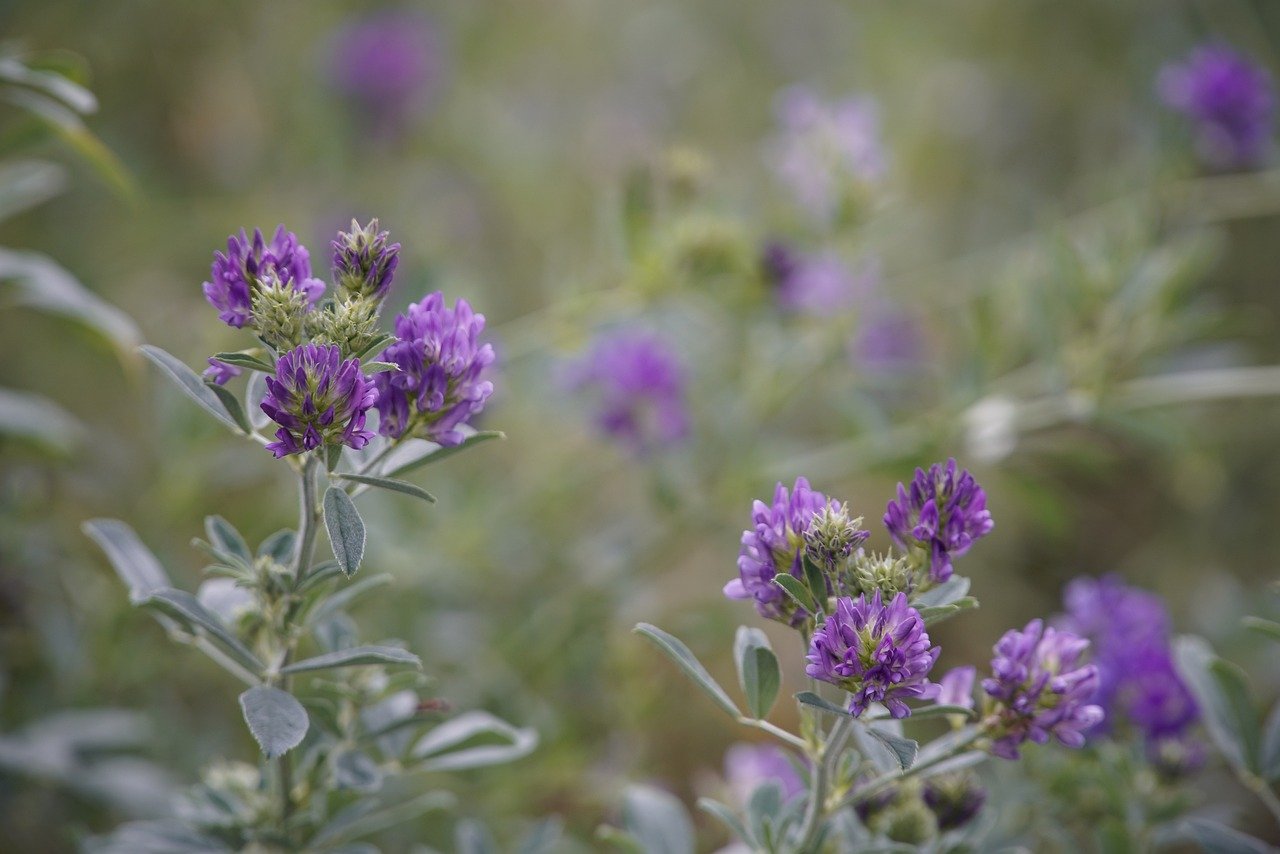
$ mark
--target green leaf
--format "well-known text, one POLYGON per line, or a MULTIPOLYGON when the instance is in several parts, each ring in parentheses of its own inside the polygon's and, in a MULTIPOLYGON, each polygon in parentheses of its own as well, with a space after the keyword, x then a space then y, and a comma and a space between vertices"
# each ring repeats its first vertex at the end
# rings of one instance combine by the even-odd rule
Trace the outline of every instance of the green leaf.
POLYGON ((56 164, 35 160, 23 160, 0 164, 0 221, 38 205, 61 192, 66 184, 66 171, 56 164))
POLYGON ((363 364, 363 368, 366 374, 373 374, 381 372, 394 371, 400 371, 399 365, 393 363, 378 361, 370 361, 363 364))
POLYGON ((623 802, 623 825, 627 832, 639 842, 645 854, 693 854, 695 841, 693 825, 681 802, 671 794, 651 786, 631 785, 625 790, 623 802))
POLYGON ((890 749, 896 758, 902 771, 906 771, 912 767, 919 751, 919 745, 916 741, 884 732, 875 726, 867 726, 869 734, 890 749))
POLYGON ((0 435, 23 441, 50 453, 64 455, 69 454, 82 444, 86 434, 84 427, 74 416, 52 401, 38 395, 0 388, 0 435))
POLYGON ((1266 854, 1275 850, 1272 846, 1254 837, 1217 822, 1203 818, 1187 818, 1180 826, 1184 836, 1192 840, 1209 854, 1266 854))
POLYGON ((410 665, 421 669, 421 662, 418 656, 406 650, 396 647, 381 645, 366 645, 324 654, 299 661, 281 668, 280 673, 286 674, 362 665, 410 665))
POLYGON ((245 721, 255 739, 268 759, 273 759, 282 755, 300 744, 309 728, 309 720, 305 709, 299 701, 289 693, 273 687, 259 685, 245 691, 239 698, 245 721))
POLYGON ((953 575, 950 579, 916 596, 911 603, 917 610, 927 607, 946 606, 966 596, 970 587, 970 579, 960 576, 953 575))
POLYGON ((974 719, 978 716, 974 709, 958 705, 950 705, 936 704, 912 709, 910 720, 916 720, 927 719, 936 717, 958 715, 970 720, 974 719))
POLYGON ((265 383, 265 375, 255 372, 250 374, 246 387, 246 402, 247 414, 252 427, 257 430, 262 430, 272 423, 272 419, 260 408, 267 391, 265 383))
POLYGON ((332 755, 332 765, 334 781, 339 789, 347 789, 367 793, 375 792, 381 787, 383 779, 382 770, 369 755, 355 748, 347 747, 340 749, 332 755))
POLYGON ((821 568, 806 556, 802 560, 805 577, 805 584, 809 591, 813 602, 817 605, 817 609, 810 612, 816 614, 822 613, 827 610, 828 594, 826 578, 821 568))
POLYGON ((718 801, 703 796, 697 802, 697 807, 708 814, 718 819, 730 831, 734 838, 753 848, 758 848, 759 844, 736 813, 728 806, 718 801))
POLYGON ((1245 616, 1242 621, 1245 627, 1274 641, 1280 642, 1280 624, 1274 621, 1252 616, 1245 616))
POLYGON ((779 691, 781 678, 779 665, 766 636, 760 629, 740 625, 737 631, 735 642, 735 659, 738 669, 739 683, 746 697, 748 710, 755 719, 766 718, 774 703, 779 691))
POLYGON ((218 352, 213 358, 224 363, 238 367, 274 375, 275 367, 271 364, 257 357, 254 353, 262 351, 256 349, 252 351, 218 352))
POLYGON ((536 747, 538 740, 536 731, 518 728, 486 712, 472 711, 455 717, 430 730, 413 746, 412 755, 421 761, 415 767, 423 771, 445 771, 460 770, 507 762, 523 757, 536 747), (496 738, 500 743, 491 743, 496 738))
POLYGON ((1257 773, 1261 740, 1257 710, 1251 697, 1246 675, 1237 664, 1218 658, 1209 664, 1210 672, 1227 701, 1233 729, 1237 735, 1247 768, 1257 773))
POLYGON ((335 558, 345 574, 350 577, 357 572, 363 557, 366 540, 366 531, 362 520, 353 502, 346 492, 339 487, 329 486, 323 498, 324 519, 335 558))
POLYGON ((788 574, 777 574, 772 581, 777 585, 800 607, 810 614, 817 613, 818 609, 806 584, 788 574))
POLYGON ((1257 771, 1259 734, 1256 713, 1249 699, 1243 676, 1238 669, 1217 658, 1205 640, 1194 636, 1181 636, 1174 640, 1174 654, 1178 669, 1200 706, 1211 738, 1229 762, 1239 768, 1257 771))
POLYGON ((1280 701, 1272 707, 1263 728, 1263 732, 1259 765, 1262 776, 1270 783, 1280 779, 1280 701))
POLYGON ((104 552, 115 570, 128 589, 131 601, 137 605, 155 592, 172 586, 164 569, 154 555, 141 541, 131 527, 122 521, 111 519, 94 519, 83 523, 82 529, 104 552))
POLYGON ((252 426, 237 396, 231 391, 223 386, 213 383, 206 383, 218 398, 230 416, 244 434, 249 436, 253 431, 252 426))
POLYGON ((846 717, 852 717, 851 713, 846 709, 836 705, 830 702, 813 692, 807 691, 796 693, 795 699, 802 704, 830 713, 846 717))
POLYGON ((238 558, 248 566, 252 567, 254 560, 252 553, 241 534, 226 520, 222 516, 212 515, 205 518, 205 530, 210 543, 220 550, 238 558))
POLYGON ((935 625, 964 610, 972 609, 978 607, 978 601, 973 597, 966 596, 944 605, 922 607, 918 609, 922 619, 928 625, 935 625))
POLYGON ((390 344, 397 340, 394 335, 384 334, 371 342, 363 349, 358 353, 354 354, 356 358, 361 359, 374 352, 383 349, 390 344))
POLYGON ((479 431, 467 437, 458 445, 446 447, 432 445, 432 443, 421 443, 430 447, 423 453, 420 446, 406 445, 400 452, 392 455, 383 473, 386 477, 396 477, 426 465, 435 463, 482 443, 494 439, 505 439, 505 434, 499 431, 479 431))
POLYGON ((409 822, 428 812, 449 809, 456 805, 456 799, 450 792, 432 791, 407 801, 385 809, 377 810, 375 802, 367 799, 357 801, 351 806, 336 813, 330 821, 321 828, 310 842, 314 848, 328 850, 341 843, 367 836, 409 822))
POLYGON ((395 577, 385 574, 370 576, 350 584, 334 593, 318 604, 307 620, 310 625, 320 622, 336 612, 344 609, 368 592, 391 583, 395 577))
POLYGON ((296 545, 295 532, 291 529, 282 529, 272 534, 262 541, 258 550, 258 557, 268 557, 280 564, 287 566, 292 559, 296 545))
POLYGON ((153 591, 138 603, 142 606, 157 607, 165 612, 178 617, 194 628, 199 628, 215 640, 241 664, 255 675, 261 674, 265 666, 227 627, 217 615, 207 609, 192 594, 171 587, 153 591))
POLYGON ((742 713, 721 686, 715 681, 685 644, 670 634, 648 623, 640 623, 633 630, 647 638, 683 670, 685 674, 701 688, 728 714, 736 719, 742 717, 742 713))
POLYGON ((192 400, 235 432, 240 433, 245 432, 235 418, 228 411, 218 395, 193 371, 178 359, 160 348, 150 345, 142 345, 138 350, 151 361, 192 400))
POLYGON ((433 495, 417 485, 405 481, 375 476, 339 472, 334 474, 334 477, 344 480, 376 487, 412 496, 430 503, 435 503, 436 499, 433 495))
POLYGON ((60 74, 47 70, 35 70, 28 67, 16 58, 6 57, 0 59, 0 80, 9 84, 35 90, 56 99, 75 112, 86 114, 96 112, 98 105, 97 100, 91 91, 60 74))

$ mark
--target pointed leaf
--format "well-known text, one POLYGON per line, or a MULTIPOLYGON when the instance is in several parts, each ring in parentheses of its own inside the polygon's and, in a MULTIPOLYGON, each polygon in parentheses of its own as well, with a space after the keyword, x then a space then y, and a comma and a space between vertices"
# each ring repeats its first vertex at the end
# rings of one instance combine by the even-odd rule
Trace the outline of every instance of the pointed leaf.
POLYGON ((420 668, 421 662, 418 656, 406 650, 396 647, 381 645, 366 645, 333 652, 302 660, 281 668, 281 674, 287 674, 343 667, 378 664, 383 665, 409 665, 420 668))
POLYGON ((253 351, 240 351, 238 352, 218 352, 213 358, 226 364, 259 372, 274 375, 276 367, 256 356, 253 351))
POLYGON ((267 758, 272 759, 281 756, 301 743, 309 727, 309 720, 305 709, 299 701, 289 693, 273 687, 259 685, 245 691, 239 698, 245 720, 251 732, 267 758))
POLYGON ((221 385, 206 381, 206 386, 212 390, 224 407, 231 418, 245 435, 252 434, 253 428, 238 397, 230 390, 221 385))
POLYGON ((728 806, 711 798, 703 797, 697 801, 698 808, 719 820, 733 835, 738 840, 751 847, 758 847, 759 844, 736 813, 728 806))
POLYGON ((916 596, 911 603, 916 609, 947 605, 966 596, 970 587, 970 579, 960 576, 952 576, 950 579, 916 596))
POLYGON ((1212 820, 1203 818, 1188 818, 1180 825, 1184 835, 1195 842, 1201 849, 1209 854, 1266 854, 1275 850, 1272 846, 1254 837, 1212 820))
POLYGON ((525 756, 537 746, 537 733, 530 729, 520 729, 486 712, 474 711, 465 713, 443 723, 426 733, 413 747, 412 755, 422 761, 415 766, 422 771, 460 770, 506 762, 525 756), (493 737, 505 743, 492 744, 493 737))
POLYGON ((651 624, 641 623, 635 627, 634 631, 649 639, 674 662, 728 714, 736 719, 742 717, 742 713, 721 686, 715 681, 685 644, 675 637, 651 624))
POLYGON ((650 786, 634 785, 628 787, 624 795, 623 812, 623 823, 626 831, 638 841, 646 854, 693 854, 695 841, 693 825, 688 814, 679 800, 669 793, 650 786))
POLYGON ((830 702, 813 692, 807 691, 796 693, 795 699, 802 704, 817 708, 829 713, 847 717, 852 717, 851 713, 846 709, 830 702))
POLYGON ((821 568, 806 556, 802 560, 805 579, 805 585, 809 590, 813 602, 817 605, 817 609, 811 612, 816 614, 826 612, 828 600, 828 591, 826 578, 821 568))
POLYGON ((54 454, 68 454, 81 444, 87 435, 84 426, 69 412, 52 401, 39 395, 0 388, 0 435, 20 440, 54 454))
POLYGON ((1207 642, 1196 636, 1182 636, 1174 640, 1174 655, 1178 670, 1199 704, 1209 733, 1220 751, 1235 767, 1253 770, 1257 769, 1259 736, 1256 714, 1248 698, 1242 674, 1231 666, 1221 667, 1225 662, 1215 656, 1207 642))
POLYGON ((191 369, 175 357, 160 348, 150 345, 142 345, 138 350, 151 361, 192 400, 220 421, 237 433, 244 432, 236 420, 228 411, 217 394, 191 369))
POLYGON ((436 498, 424 489, 414 484, 400 480, 388 478, 350 473, 335 473, 335 477, 348 481, 376 487, 412 496, 430 503, 436 503, 436 498))
POLYGON ((779 574, 774 577, 773 582, 780 587, 796 604, 807 612, 812 614, 817 612, 818 608, 810 593, 808 586, 803 582, 788 574, 779 574))
POLYGON ((1243 624, 1251 630, 1274 641, 1280 641, 1280 624, 1274 621, 1252 616, 1246 616, 1243 620, 1243 624))
POLYGON ((357 572, 363 557, 366 539, 366 531, 362 520, 354 504, 345 491, 338 487, 330 486, 324 495, 323 504, 325 523, 335 558, 345 574, 349 577, 357 572))
POLYGON ((916 741, 884 732, 874 726, 869 726, 868 730, 872 736, 889 748, 896 758, 902 771, 905 771, 912 767, 919 751, 919 745, 916 741))
POLYGON ((158 607, 167 613, 175 615, 193 627, 199 627, 215 640, 242 665, 255 675, 261 674, 265 666, 227 627, 218 616, 201 604, 192 594, 173 588, 155 590, 142 600, 139 605, 158 607))
POLYGON ((130 599, 136 604, 158 590, 171 587, 171 583, 159 561, 141 541, 131 527, 122 521, 111 519, 94 519, 84 523, 82 529, 104 552, 119 576, 129 590, 130 599))
POLYGON ((428 446, 424 451, 421 447, 407 446, 391 456, 383 473, 386 477, 396 477, 426 465, 438 462, 462 451, 484 442, 494 439, 505 439, 505 434, 499 431, 479 431, 465 438, 460 444, 453 446, 435 446, 430 443, 421 443, 428 446))
POLYGON ((334 613, 347 607, 368 592, 391 583, 395 579, 390 574, 380 574, 361 579, 338 590, 318 604, 308 617, 307 622, 312 624, 320 622, 334 613))
POLYGON ((205 530, 211 544, 222 551, 238 558, 248 566, 252 567, 254 560, 253 555, 243 537, 226 519, 216 514, 205 518, 205 530))

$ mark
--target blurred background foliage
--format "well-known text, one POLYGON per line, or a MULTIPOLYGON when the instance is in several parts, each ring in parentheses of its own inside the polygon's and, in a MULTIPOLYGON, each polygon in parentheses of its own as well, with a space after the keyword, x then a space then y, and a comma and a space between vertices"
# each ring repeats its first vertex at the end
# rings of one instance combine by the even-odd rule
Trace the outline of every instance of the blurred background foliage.
MULTIPOLYGON (((540 730, 540 750, 518 764, 456 776, 464 810, 508 839, 530 818, 559 812, 580 839, 612 811, 626 779, 653 780, 687 797, 714 786, 726 747, 737 739, 629 629, 640 618, 675 631, 729 682, 728 638, 750 610, 721 597, 753 499, 802 474, 877 524, 894 484, 918 465, 956 454, 984 483, 998 527, 968 571, 983 609, 938 629, 944 666, 983 661, 1002 630, 1058 608, 1065 580, 1113 571, 1168 598, 1179 627, 1205 634, 1247 666, 1266 697, 1280 681, 1277 663, 1248 647, 1235 628, 1239 613, 1278 610, 1260 591, 1277 573, 1273 528, 1280 498, 1278 312, 1280 172, 1209 174, 1197 167, 1186 129, 1154 93, 1159 68, 1218 37, 1280 71, 1280 8, 1261 0, 900 3, 442 2, 413 7, 431 36, 422 85, 388 118, 344 86, 332 67, 344 24, 368 5, 324 1, 194 3, 0 2, 0 33, 30 52, 50 51, 98 97, 98 113, 83 117, 102 147, 64 121, 31 132, 17 103, 0 106, 6 132, 49 191, 0 222, 0 245, 49 257, 136 323, 103 335, 24 303, 1 271, 0 387, 42 396, 70 425, 65 443, 0 437, 0 730, 14 734, 58 709, 132 709, 150 720, 150 755, 183 782, 216 757, 253 755, 230 703, 232 680, 195 656, 160 645, 159 628, 133 613, 113 576, 77 530, 85 517, 126 517, 188 588, 202 565, 187 544, 209 512, 225 514, 254 542, 292 521, 288 479, 147 373, 129 347, 134 334, 198 365, 233 341, 200 294, 211 254, 235 228, 288 224, 326 267, 328 239, 352 217, 377 216, 405 246, 390 307, 437 287, 485 312, 500 362, 483 425, 509 437, 432 470, 433 508, 371 495, 371 567, 397 576, 395 605, 358 616, 422 652, 442 698, 540 730), (830 99, 863 95, 877 102, 887 170, 827 223, 806 219, 769 167, 778 93, 800 83, 830 99), (597 339, 626 328, 659 335, 683 363, 692 425, 686 440, 640 453, 596 431, 591 398, 566 379, 597 339), (907 313, 919 342, 908 365, 886 371, 859 357, 860 306, 814 315, 780 310, 759 258, 770 238, 878 266, 877 295, 907 313)), ((50 776, 0 776, 0 819, 17 850, 53 850, 148 806, 104 800, 50 776)), ((419 840, 448 848, 449 829, 430 818, 389 838, 389 851, 419 840)), ((796 649, 786 676, 796 686, 803 656, 796 649)))

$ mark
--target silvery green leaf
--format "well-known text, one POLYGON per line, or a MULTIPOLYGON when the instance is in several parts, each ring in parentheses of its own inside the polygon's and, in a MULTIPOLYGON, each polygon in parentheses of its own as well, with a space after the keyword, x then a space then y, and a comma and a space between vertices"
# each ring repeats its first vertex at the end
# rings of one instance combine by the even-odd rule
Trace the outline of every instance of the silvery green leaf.
POLYGON ((294 530, 288 529, 283 529, 272 534, 262 541, 258 550, 258 557, 269 557, 279 564, 286 565, 292 560, 296 542, 294 530))
POLYGON ((1246 616, 1242 621, 1245 627, 1257 633, 1274 641, 1280 641, 1280 624, 1274 621, 1252 616, 1246 616))
POLYGON ((957 705, 935 704, 912 709, 910 717, 912 721, 943 716, 962 716, 970 720, 976 718, 977 714, 973 708, 957 705))
POLYGON ((256 353, 262 351, 239 351, 235 352, 218 352, 213 358, 226 364, 259 372, 274 375, 275 367, 257 356, 256 353))
POLYGON ((219 397, 196 373, 175 357, 160 348, 150 345, 142 345, 138 350, 151 361, 192 400, 207 412, 237 433, 244 432, 238 422, 228 411, 219 397))
POLYGON ((356 645, 358 634, 357 628, 353 620, 346 614, 342 612, 337 612, 315 625, 313 629, 313 634, 321 648, 331 652, 350 648, 356 645))
POLYGON ((335 558, 345 574, 349 577, 357 572, 363 557, 366 540, 366 531, 362 520, 353 502, 344 490, 331 486, 326 491, 323 499, 324 519, 335 558))
POLYGON ((198 602, 230 625, 243 612, 253 606, 255 600, 252 592, 237 583, 235 579, 218 577, 205 580, 198 589, 196 596, 198 602))
POLYGON ((264 668, 262 663, 228 628, 219 617, 199 602, 192 594, 173 588, 154 590, 137 604, 144 606, 155 607, 172 616, 176 616, 194 629, 198 628, 206 633, 240 664, 249 670, 254 676, 260 675, 264 668))
POLYGON ((355 802, 352 806, 340 811, 320 829, 311 841, 312 846, 324 849, 379 832, 388 828, 409 822, 428 812, 449 809, 455 805, 456 799, 452 794, 442 791, 432 791, 391 807, 379 810, 376 802, 366 799, 355 802))
POLYGON ((317 623, 327 618, 331 615, 346 608, 370 591, 389 584, 394 580, 393 576, 386 573, 367 577, 352 583, 336 591, 318 604, 308 617, 308 622, 317 623))
POLYGON ((781 786, 776 780, 768 779, 758 784, 752 792, 745 807, 747 825, 751 828, 752 835, 765 849, 772 849, 771 842, 777 839, 777 824, 783 803, 781 786))
POLYGON ((651 624, 641 623, 635 627, 634 631, 649 639, 675 663, 679 666, 690 679, 701 688, 727 713, 736 719, 742 717, 742 713, 726 692, 712 677, 685 644, 675 637, 651 624))
POLYGON ((805 555, 802 561, 804 576, 804 582, 810 593, 811 598, 817 607, 810 613, 819 614, 827 610, 828 594, 827 583, 825 575, 819 566, 805 555))
POLYGON ((704 796, 697 801, 698 808, 718 819, 736 838, 752 848, 759 848, 759 843, 739 817, 730 807, 720 802, 704 796))
POLYGON ((335 782, 340 789, 351 789, 366 793, 374 792, 381 788, 383 780, 383 772, 375 761, 365 753, 355 748, 344 748, 333 754, 332 765, 335 782))
POLYGON ((0 165, 0 221, 40 204, 61 192, 66 184, 66 170, 50 162, 34 160, 20 160, 0 165))
POLYGON ((92 838, 86 842, 84 850, 90 854, 231 854, 232 849, 215 839, 207 837, 177 821, 164 820, 128 822, 120 826, 108 836, 92 838))
POLYGON ((426 490, 414 484, 404 481, 395 479, 350 473, 337 473, 333 476, 344 480, 367 485, 412 496, 420 499, 429 503, 436 503, 436 498, 426 490))
POLYGON ((754 718, 761 719, 767 716, 775 701, 780 687, 781 676, 777 659, 771 649, 767 636, 759 629, 740 625, 736 633, 734 654, 738 669, 739 683, 746 697, 748 710, 754 718))
POLYGON ((378 361, 363 362, 363 368, 366 374, 372 374, 390 371, 400 371, 399 365, 393 363, 378 361))
POLYGON ((922 619, 926 624, 931 626, 941 622, 962 611, 978 607, 978 601, 973 597, 965 596, 943 605, 921 607, 917 609, 922 619))
POLYGON ((265 382, 265 375, 255 372, 250 374, 246 387, 246 401, 247 415, 253 428, 257 430, 262 430, 272 423, 272 419, 261 409, 261 404, 266 396, 267 388, 265 382))
POLYGON ((917 742, 879 729, 877 724, 853 727, 853 734, 861 752, 871 760, 881 774, 889 774, 907 770, 914 764, 920 747, 917 742))
POLYGON ((1200 706, 1210 736, 1228 761, 1237 767, 1256 771, 1258 766, 1258 744, 1260 739, 1256 712, 1249 698, 1243 675, 1238 669, 1218 658, 1203 639, 1193 636, 1181 636, 1174 640, 1174 656, 1179 671, 1200 706))
POLYGON ((370 343, 358 353, 354 354, 356 358, 361 359, 374 352, 383 349, 388 345, 394 342, 396 339, 394 335, 385 334, 379 337, 370 343))
POLYGON ((240 702, 246 723, 267 758, 271 759, 282 755, 300 744, 308 729, 309 723, 306 711, 300 702, 290 694, 274 687, 260 685, 249 689, 240 695, 240 702))
POLYGON ((230 554, 238 558, 248 566, 252 566, 254 561, 253 555, 241 534, 226 520, 222 516, 212 515, 205 518, 205 529, 210 543, 222 551, 230 554))
POLYGON ((468 436, 458 445, 445 447, 426 442, 408 442, 389 457, 382 473, 388 477, 397 477, 420 467, 440 461, 469 448, 492 439, 505 439, 505 434, 499 431, 478 431, 468 436))
POLYGON ((693 854, 695 838, 692 822, 680 801, 672 795, 654 787, 642 785, 632 785, 625 790, 623 802, 623 824, 627 832, 637 840, 646 854, 693 854))
POLYGON ((82 529, 103 551, 129 591, 131 601, 136 604, 157 590, 171 587, 171 583, 160 563, 139 539, 131 527, 122 521, 111 519, 95 519, 83 523, 82 529))
POLYGON ((486 712, 472 711, 460 715, 430 730, 413 746, 412 755, 421 761, 416 767, 424 771, 460 770, 511 761, 526 755, 537 746, 537 733, 530 729, 520 729, 486 712), (491 743, 495 738, 502 743, 491 743))
POLYGON ((923 745, 917 757, 917 762, 931 765, 938 760, 976 740, 982 733, 976 725, 967 725, 958 729, 943 735, 923 745))
POLYGON ((563 837, 564 823, 558 816, 551 816, 536 823, 532 829, 523 837, 517 850, 517 854, 554 854, 563 837))
POLYGON ((1272 846, 1254 837, 1217 822, 1203 818, 1190 818, 1183 821, 1180 826, 1184 837, 1193 841, 1209 854, 1266 854, 1275 850, 1272 846))
POLYGON ((0 283, 7 283, 17 287, 17 293, 6 298, 7 302, 66 318, 83 326, 109 342, 122 354, 130 354, 141 338, 137 327, 128 316, 87 289, 70 273, 51 260, 39 254, 0 249, 0 283))
POLYGON ((846 709, 830 702, 813 692, 807 691, 796 693, 795 697, 798 702, 837 715, 848 717, 852 717, 852 714, 846 709))
POLYGON ((380 645, 365 645, 331 652, 296 662, 281 668, 281 673, 286 674, 345 667, 377 664, 382 665, 407 665, 421 668, 421 662, 418 656, 406 650, 396 647, 380 645))
POLYGON ((0 388, 0 436, 7 436, 24 442, 54 454, 68 454, 81 444, 85 436, 84 427, 76 418, 60 406, 42 396, 0 388))
POLYGON ((922 593, 914 598, 910 605, 916 608, 935 607, 948 605, 966 596, 970 588, 970 579, 954 574, 950 579, 922 593))
POLYGON ((216 383, 206 382, 206 386, 215 394, 231 418, 245 435, 252 434, 253 428, 238 397, 230 390, 216 383))
POLYGON ((819 609, 811 594, 808 585, 788 574, 777 574, 772 581, 777 585, 798 605, 810 614, 817 613, 819 609))
POLYGON ((30 68, 16 57, 0 57, 0 80, 11 85, 32 89, 51 97, 78 113, 87 114, 96 112, 98 107, 97 99, 91 91, 61 74, 52 71, 30 68))
POLYGON ((455 851, 459 854, 497 854, 498 849, 492 836, 486 827, 480 822, 473 819, 464 819, 459 821, 455 829, 455 851))

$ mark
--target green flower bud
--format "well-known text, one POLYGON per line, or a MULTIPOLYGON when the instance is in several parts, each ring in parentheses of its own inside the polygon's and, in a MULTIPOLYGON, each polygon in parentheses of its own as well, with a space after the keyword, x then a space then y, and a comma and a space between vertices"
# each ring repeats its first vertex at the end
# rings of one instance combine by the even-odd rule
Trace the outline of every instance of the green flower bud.
POLYGON ((305 293, 281 282, 279 278, 272 275, 259 282, 252 295, 252 312, 253 322, 263 340, 280 351, 292 349, 304 342, 308 315, 311 311, 311 306, 305 293))
POLYGON ((350 358, 362 352, 379 337, 378 326, 378 303, 374 298, 355 297, 335 304, 327 310, 315 313, 309 324, 309 330, 312 340, 319 344, 335 344, 339 346, 343 358, 350 358))
POLYGON ((849 586, 853 595, 861 593, 871 596, 876 591, 880 591, 884 599, 888 600, 900 592, 911 593, 914 570, 909 559, 889 554, 870 554, 860 553, 853 559, 849 586))
POLYGON ((834 510, 828 505, 815 515, 809 527, 803 534, 807 556, 816 564, 832 573, 838 571, 869 536, 869 532, 862 529, 863 517, 849 518, 847 505, 843 504, 834 510))

